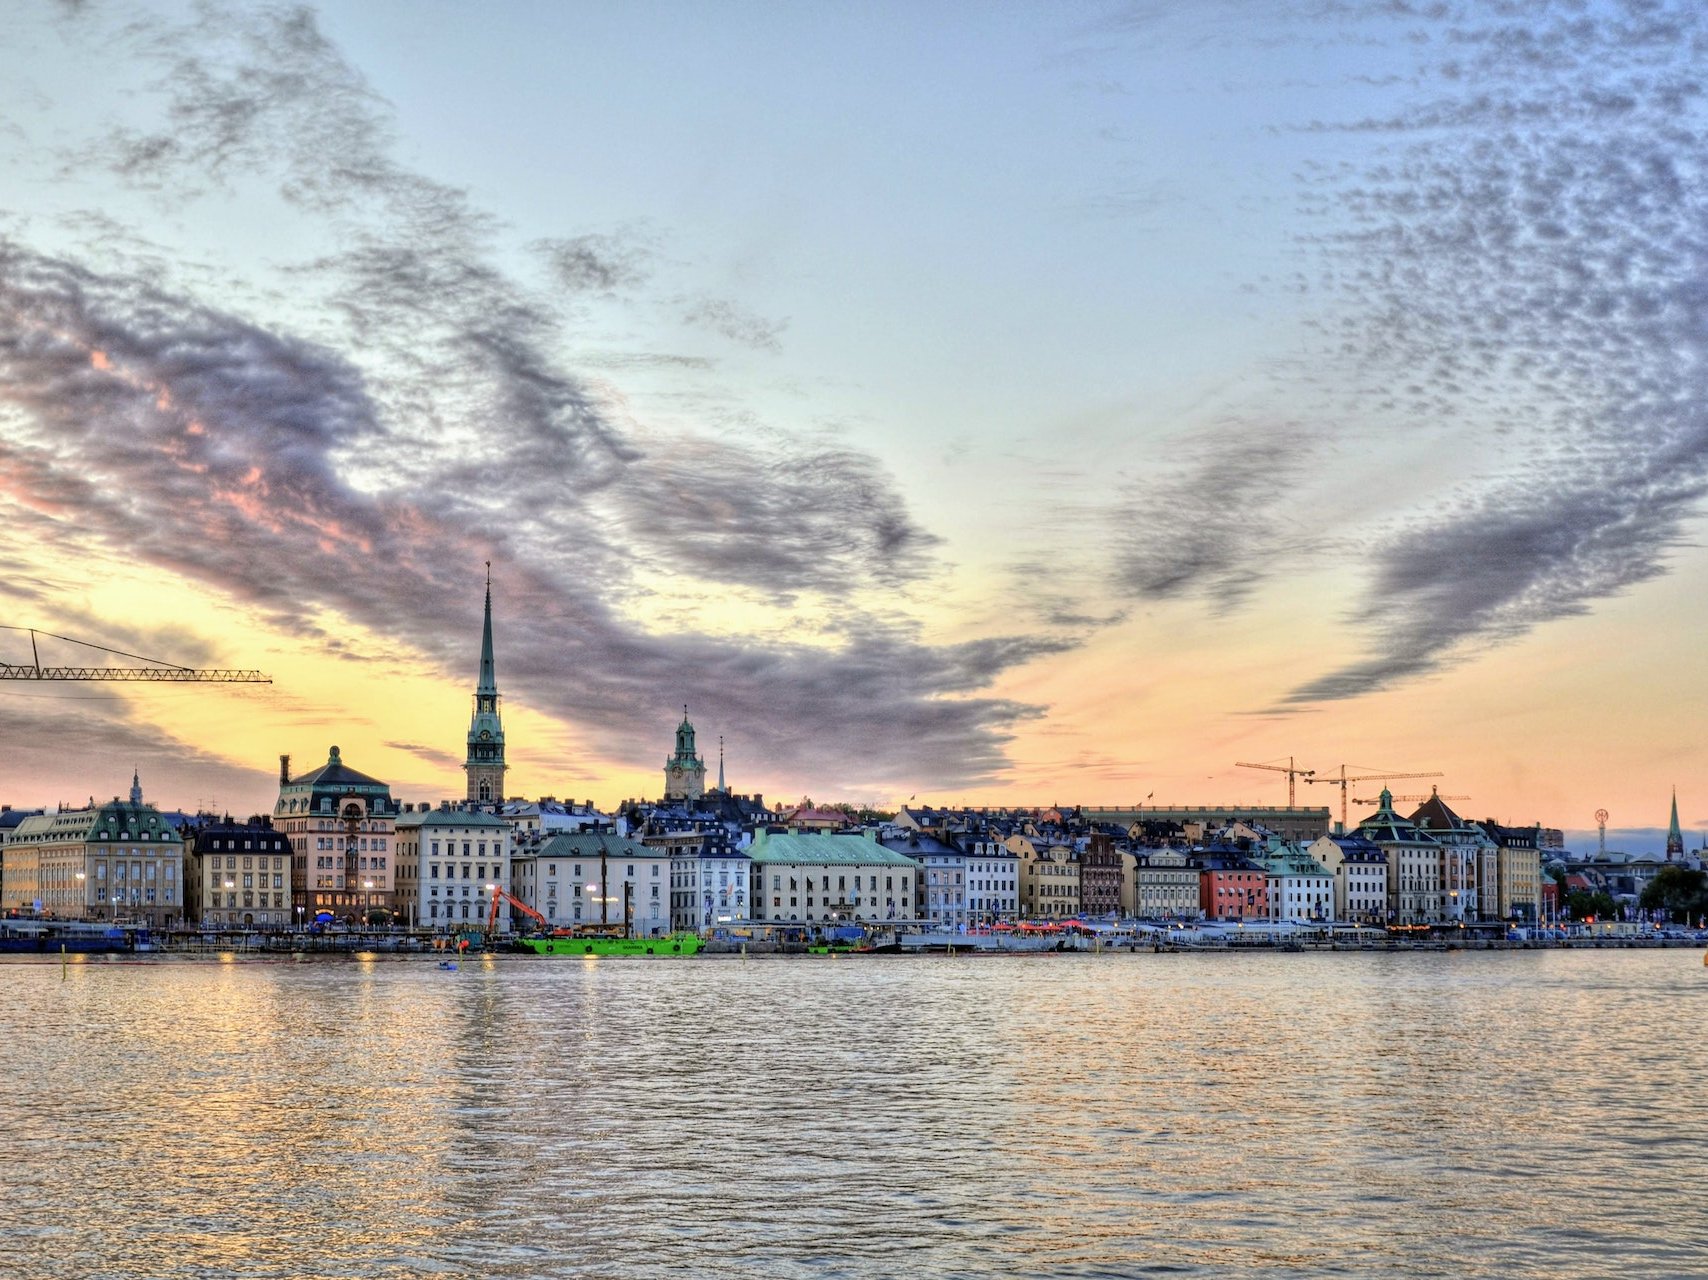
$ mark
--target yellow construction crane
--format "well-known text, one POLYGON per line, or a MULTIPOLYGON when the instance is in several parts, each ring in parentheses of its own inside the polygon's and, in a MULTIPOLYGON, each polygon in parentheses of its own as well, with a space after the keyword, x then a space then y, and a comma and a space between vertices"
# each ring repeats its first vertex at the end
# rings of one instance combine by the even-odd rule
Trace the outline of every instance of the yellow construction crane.
POLYGON ((1348 785, 1357 781, 1406 779, 1445 776, 1439 771, 1413 772, 1373 772, 1350 776, 1346 771, 1350 767, 1361 767, 1341 764, 1338 775, 1323 777, 1306 777, 1307 783, 1325 783, 1340 786, 1340 819, 1343 829, 1347 821, 1348 785))
POLYGON ((1286 773, 1288 780, 1288 798, 1289 808, 1295 807, 1295 796, 1296 778, 1304 777, 1308 782, 1315 771, 1296 768, 1294 757, 1288 756, 1286 766, 1264 763, 1235 762, 1236 767, 1242 767, 1286 773))
POLYGON ((271 678, 256 670, 240 669, 202 669, 192 668, 30 628, 0 625, 0 629, 29 633, 32 662, 26 665, 0 661, 0 680, 57 681, 117 681, 171 683, 205 682, 226 683, 272 683, 271 678), (38 635, 152 665, 135 667, 103 666, 41 666, 37 643, 38 635))
MULTIPOLYGON (((1390 794, 1390 801, 1401 803, 1422 803, 1434 798, 1446 801, 1469 801, 1473 798, 1469 795, 1457 794, 1443 795, 1433 791, 1428 794, 1394 795, 1390 794)), ((1354 805, 1375 805, 1380 803, 1379 798, 1361 798, 1353 797, 1350 802, 1354 805)))

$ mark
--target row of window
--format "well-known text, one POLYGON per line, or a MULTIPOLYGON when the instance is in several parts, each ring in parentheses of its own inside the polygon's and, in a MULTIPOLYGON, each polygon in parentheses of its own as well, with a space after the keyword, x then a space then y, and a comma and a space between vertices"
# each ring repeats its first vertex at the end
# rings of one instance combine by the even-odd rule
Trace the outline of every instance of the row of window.
MULTIPOLYGON (((258 887, 267 888, 267 874, 261 874, 259 887, 254 883, 255 873, 242 873, 242 888, 247 889, 258 887)), ((223 880, 223 873, 216 873, 209 876, 209 889, 217 889, 223 887, 235 887, 223 880)), ((272 887, 277 890, 283 887, 283 874, 273 873, 272 878, 272 887)))

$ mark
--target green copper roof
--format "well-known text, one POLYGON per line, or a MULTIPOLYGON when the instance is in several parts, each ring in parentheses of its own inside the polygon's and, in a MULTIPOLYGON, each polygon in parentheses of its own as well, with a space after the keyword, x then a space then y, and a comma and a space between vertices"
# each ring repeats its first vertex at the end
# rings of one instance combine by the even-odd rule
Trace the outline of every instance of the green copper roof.
POLYGON ((881 846, 873 839, 857 835, 809 834, 775 834, 760 830, 746 853, 757 864, 782 863, 824 865, 882 865, 917 869, 920 864, 912 859, 881 846))

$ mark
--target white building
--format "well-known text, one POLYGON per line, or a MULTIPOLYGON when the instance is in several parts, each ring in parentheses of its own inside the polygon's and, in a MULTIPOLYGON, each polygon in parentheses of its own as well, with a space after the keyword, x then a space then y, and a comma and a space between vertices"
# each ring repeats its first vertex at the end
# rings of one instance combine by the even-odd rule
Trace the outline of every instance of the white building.
POLYGON ((724 844, 707 842, 707 847, 693 850, 671 850, 671 921, 673 929, 704 933, 719 927, 748 922, 752 917, 751 860, 744 850, 724 844))
MULTIPOLYGON (((491 911, 494 885, 508 890, 511 884, 511 829, 502 819, 487 813, 444 807, 419 816, 413 832, 413 876, 399 878, 400 915, 422 926, 441 930, 484 929, 491 911)), ((510 931, 510 910, 501 908, 498 914, 497 932, 510 931)))
POLYGON ((1386 922, 1389 896, 1387 856, 1379 847, 1355 832, 1347 834, 1324 835, 1305 850, 1334 877, 1334 913, 1337 920, 1363 924, 1382 924, 1386 922))
POLYGON ((542 841, 527 857, 519 860, 511 892, 546 917, 554 928, 597 928, 639 937, 659 937, 671 932, 670 877, 673 857, 668 849, 650 847, 607 830, 561 831, 542 841))
POLYGON ((1020 858, 989 831, 952 836, 954 842, 966 850, 967 906, 969 923, 980 924, 1017 920, 1020 914, 1020 858))
POLYGON ((1253 855, 1266 871, 1269 914, 1271 920, 1310 923, 1327 922, 1335 916, 1334 875, 1296 845, 1273 837, 1265 851, 1253 855))
POLYGON ((919 831, 898 832, 880 836, 879 845, 921 864, 919 914, 934 930, 964 930, 970 922, 968 855, 954 845, 919 831))
POLYGON ((1182 850, 1164 847, 1145 847, 1123 855, 1123 914, 1151 920, 1195 920, 1201 917, 1200 892, 1200 873, 1182 850))

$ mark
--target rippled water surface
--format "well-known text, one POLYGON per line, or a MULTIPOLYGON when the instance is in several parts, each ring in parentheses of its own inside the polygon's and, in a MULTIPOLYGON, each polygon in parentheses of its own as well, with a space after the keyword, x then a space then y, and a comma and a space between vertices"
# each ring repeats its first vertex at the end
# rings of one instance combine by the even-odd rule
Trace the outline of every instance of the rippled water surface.
POLYGON ((73 963, 0 965, 0 1087, 6 1124, 0 1275, 28 1277, 803 1276, 1708 1276, 1708 1119, 1702 1110, 1708 971, 1694 950, 1496 954, 493 960, 448 973, 421 961, 325 960, 307 964, 73 963))

